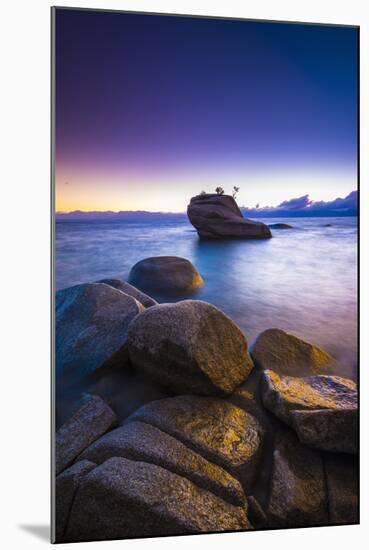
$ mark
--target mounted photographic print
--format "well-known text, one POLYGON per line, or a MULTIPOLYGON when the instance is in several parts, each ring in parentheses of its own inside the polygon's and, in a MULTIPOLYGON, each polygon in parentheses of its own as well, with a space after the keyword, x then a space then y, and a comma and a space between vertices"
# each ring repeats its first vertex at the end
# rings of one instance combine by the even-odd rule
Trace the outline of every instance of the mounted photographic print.
POLYGON ((52 542, 70 542, 350 524, 358 523, 358 80, 359 27, 340 25, 278 22, 66 8, 52 8, 53 284, 53 343, 52 542))

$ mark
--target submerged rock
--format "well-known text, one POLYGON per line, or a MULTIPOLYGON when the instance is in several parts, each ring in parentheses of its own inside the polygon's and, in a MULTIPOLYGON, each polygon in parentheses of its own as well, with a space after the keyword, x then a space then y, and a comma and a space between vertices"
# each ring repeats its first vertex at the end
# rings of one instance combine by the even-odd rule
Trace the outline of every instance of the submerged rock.
POLYGON ((248 488, 254 478, 260 457, 263 437, 263 431, 259 423, 253 416, 232 404, 220 399, 187 395, 155 401, 140 408, 128 418, 127 422, 134 420, 145 422, 154 426, 174 437, 208 460, 220 466, 226 470, 233 476, 240 480, 244 488, 248 488))
POLYGON ((139 302, 146 308, 150 307, 157 304, 156 300, 155 300, 146 294, 142 292, 127 282, 117 279, 104 279, 96 282, 100 283, 104 283, 117 289, 134 298, 139 302))
POLYGON ((359 498, 358 461, 356 457, 327 453, 324 458, 329 502, 329 515, 330 523, 335 524, 346 524, 357 523, 359 520, 359 498))
POLYGON ((78 376, 89 374, 101 367, 118 362, 123 364, 127 359, 127 352, 125 347, 128 325, 133 318, 144 310, 144 306, 132 297, 106 284, 100 283, 93 283, 89 284, 82 284, 61 290, 56 293, 56 368, 57 374, 68 374, 78 376))
POLYGON ((155 464, 193 481, 198 486, 211 492, 229 502, 236 505, 245 505, 245 495, 239 482, 222 468, 210 462, 170 435, 149 424, 137 421, 133 421, 107 433, 96 441, 82 453, 81 458, 91 460, 99 464, 112 457, 123 457, 133 460, 147 462, 155 464))
POLYGON ((291 229, 294 227, 290 225, 285 223, 275 223, 273 224, 268 224, 268 227, 271 229, 283 230, 286 229, 291 229))
POLYGON ((234 198, 228 195, 206 194, 192 197, 187 209, 187 214, 190 221, 197 231, 200 238, 209 239, 224 239, 228 238, 251 239, 256 239, 269 238, 272 236, 269 228, 265 224, 244 218, 234 198))
POLYGON ((271 527, 296 527, 320 525, 328 523, 327 501, 323 464, 320 454, 301 445, 293 433, 280 432, 276 438, 276 445, 273 455, 273 466, 269 501, 267 514, 271 527))
POLYGON ((256 365, 263 369, 271 369, 281 374, 293 376, 300 376, 312 374, 330 373, 335 364, 335 360, 326 352, 318 347, 279 329, 272 328, 265 331, 260 334, 252 345, 250 351, 253 359, 256 365))
POLYGON ((189 260, 183 258, 172 256, 159 256, 144 259, 135 264, 130 272, 129 279, 130 283, 145 291, 151 291, 156 293, 169 294, 191 293, 195 291, 205 283, 200 274, 189 260))
POLYGON ((56 477, 55 490, 55 536, 56 542, 62 542, 67 524, 72 503, 76 492, 84 476, 92 470, 97 465, 87 460, 81 460, 70 467, 56 477))
POLYGON ((211 493, 200 488, 190 481, 154 464, 129 460, 124 458, 111 458, 88 474, 83 480, 74 499, 65 539, 72 541, 114 539, 132 537, 154 536, 245 529, 251 528, 244 508, 231 505, 211 493))
POLYGON ((264 405, 280 419, 292 427, 300 438, 301 442, 318 449, 340 452, 355 452, 357 447, 357 387, 353 381, 336 376, 319 375, 302 378, 286 376, 281 376, 270 370, 265 370, 262 377, 261 392, 264 405))
POLYGON ((99 396, 91 396, 83 406, 57 431, 55 441, 55 470, 57 475, 70 465, 82 451, 117 423, 117 418, 115 414, 107 404, 99 396))
POLYGON ((172 304, 163 304, 150 308, 131 322, 127 342, 131 363, 162 385, 178 393, 190 393, 206 395, 227 394, 247 378, 253 366, 251 359, 247 350, 247 342, 244 335, 234 322, 213 305, 201 301, 187 300, 172 304))

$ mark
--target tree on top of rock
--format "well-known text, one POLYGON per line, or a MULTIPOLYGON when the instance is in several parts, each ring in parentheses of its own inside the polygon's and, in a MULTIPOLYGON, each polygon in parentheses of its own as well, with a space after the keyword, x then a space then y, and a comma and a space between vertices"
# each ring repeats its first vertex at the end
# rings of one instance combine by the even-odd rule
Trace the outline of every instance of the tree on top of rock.
POLYGON ((224 193, 224 189, 221 187, 217 187, 215 190, 218 195, 223 195, 224 193))
POLYGON ((235 200, 236 198, 236 196, 239 191, 240 188, 236 186, 233 187, 232 196, 235 200))

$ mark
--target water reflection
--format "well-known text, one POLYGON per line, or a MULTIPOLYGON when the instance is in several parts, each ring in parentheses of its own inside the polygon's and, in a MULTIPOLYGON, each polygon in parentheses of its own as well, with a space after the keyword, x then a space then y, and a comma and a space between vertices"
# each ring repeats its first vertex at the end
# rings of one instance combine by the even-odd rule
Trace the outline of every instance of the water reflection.
POLYGON ((208 301, 224 310, 245 332, 250 342, 264 329, 274 327, 282 328, 324 347, 342 362, 342 375, 356 376, 357 324, 357 271, 357 235, 356 218, 301 218, 297 219, 268 219, 267 223, 289 223, 295 227, 290 230, 274 230, 272 239, 244 241, 199 241, 192 227, 186 220, 143 223, 121 222, 69 222, 57 223, 56 240, 56 269, 57 289, 75 284, 110 277, 127 279, 131 266, 145 257, 159 255, 177 255, 190 259, 204 277, 205 285, 194 297, 208 301))

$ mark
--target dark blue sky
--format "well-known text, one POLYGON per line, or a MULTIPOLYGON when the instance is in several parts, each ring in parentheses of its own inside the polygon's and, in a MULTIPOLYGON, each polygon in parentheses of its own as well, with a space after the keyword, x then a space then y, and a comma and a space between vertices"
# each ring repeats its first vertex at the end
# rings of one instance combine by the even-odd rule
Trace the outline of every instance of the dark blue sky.
POLYGON ((157 196, 167 197, 168 209, 181 210, 181 204, 196 190, 210 190, 218 183, 241 186, 240 203, 256 201, 268 204, 280 202, 285 184, 284 199, 310 192, 314 200, 348 194, 356 185, 357 125, 357 34, 356 28, 179 17, 172 17, 58 9, 56 20, 56 96, 57 196, 61 209, 109 207, 114 210, 143 206, 147 208, 146 201, 157 204, 157 196), (257 199, 257 187, 263 186, 257 199))

